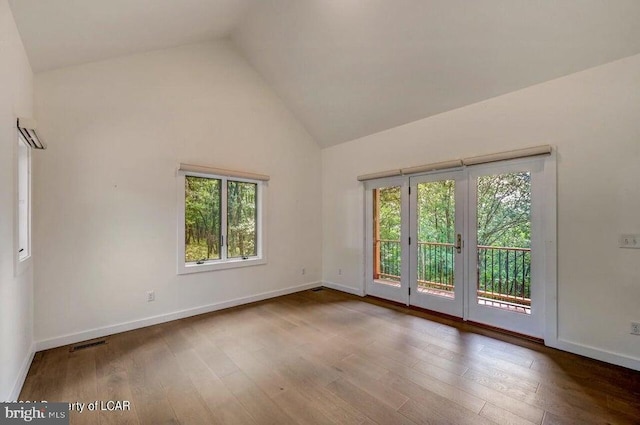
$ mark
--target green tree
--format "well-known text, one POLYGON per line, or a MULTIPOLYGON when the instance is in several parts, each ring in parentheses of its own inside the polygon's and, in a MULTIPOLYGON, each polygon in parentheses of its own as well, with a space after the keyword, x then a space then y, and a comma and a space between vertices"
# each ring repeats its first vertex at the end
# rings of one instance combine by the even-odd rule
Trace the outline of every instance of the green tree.
POLYGON ((221 239, 226 229, 227 258, 249 257, 257 255, 257 199, 258 187, 256 183, 243 182, 228 180, 226 193, 227 207, 226 216, 227 228, 222 230, 222 179, 185 176, 185 259, 188 263, 203 260, 220 259, 222 255, 221 239))
POLYGON ((257 207, 257 184, 244 182, 232 181, 228 181, 227 204, 228 213, 227 216, 228 255, 230 258, 237 257, 247 257, 257 255, 257 207))
POLYGON ((208 259, 220 259, 220 240, 221 218, 220 212, 221 198, 221 181, 217 179, 206 178, 191 176, 185 176, 185 261, 192 262, 208 259))
POLYGON ((527 172, 484 176, 478 177, 478 203, 477 208, 478 246, 491 246, 492 248, 478 248, 478 279, 479 289, 486 291, 488 297, 492 297, 491 293, 506 294, 530 299, 531 267, 531 255, 529 249, 531 245, 531 175, 527 172), (503 249, 505 248, 522 248, 520 249, 503 249), (505 247, 500 249, 494 247, 505 247))
POLYGON ((440 181, 418 184, 417 188, 418 192, 417 198, 418 202, 418 237, 420 241, 425 241, 443 243, 453 243, 455 238, 455 181, 451 180, 440 181))
POLYGON ((379 217, 378 217, 380 244, 380 270, 383 275, 387 275, 387 279, 396 280, 390 276, 399 276, 401 265, 401 247, 400 243, 401 229, 401 187, 388 187, 378 189, 379 199, 379 217))
POLYGON ((401 191, 400 187, 379 188, 380 202, 380 216, 379 220, 380 224, 380 238, 384 240, 400 241, 401 223, 401 191))
POLYGON ((478 200, 477 211, 478 245, 530 248, 531 230, 530 218, 531 212, 531 177, 529 173, 524 172, 484 176, 478 177, 478 200))
MULTIPOLYGON (((530 296, 530 254, 528 250, 531 245, 531 177, 528 172, 480 176, 477 181, 477 245, 495 247, 490 249, 478 248, 479 279, 485 290, 530 296), (507 251, 506 247, 521 248, 507 251)), ((445 180, 417 184, 418 268, 419 280, 453 284, 455 229, 455 180, 445 180)), ((394 241, 381 243, 380 261, 383 272, 398 276, 400 260, 400 205, 401 191, 399 187, 379 189, 379 215, 380 239, 394 241)))

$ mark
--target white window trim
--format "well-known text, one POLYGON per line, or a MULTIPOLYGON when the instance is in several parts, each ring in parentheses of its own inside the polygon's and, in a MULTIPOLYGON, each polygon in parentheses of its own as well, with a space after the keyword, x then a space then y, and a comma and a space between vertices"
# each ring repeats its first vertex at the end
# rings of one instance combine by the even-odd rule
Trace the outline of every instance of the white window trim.
POLYGON ((32 162, 31 149, 19 132, 17 132, 17 142, 15 145, 15 181, 14 189, 15 193, 14 230, 14 272, 16 276, 23 274, 27 269, 31 267, 32 259, 32 162), (20 211, 20 169, 19 165, 20 159, 20 150, 19 152, 20 143, 22 143, 26 149, 27 159, 27 210, 26 214, 27 226, 27 255, 21 256, 20 251, 20 228, 21 224, 20 211))
MULTIPOLYGON (((266 248, 266 231, 265 227, 266 217, 267 182, 263 181, 187 171, 177 171, 177 193, 178 203, 177 226, 178 233, 177 242, 177 273, 180 275, 203 272, 262 265, 267 263, 266 248), (191 176, 218 179, 222 181, 221 188, 228 180, 257 184, 257 207, 258 211, 256 223, 258 228, 257 237, 257 255, 246 259, 236 258, 230 259, 226 258, 226 249, 222 252, 221 259, 207 261, 202 264, 185 263, 185 179, 186 175, 191 176)), ((225 247, 227 243, 226 227, 226 212, 221 219, 221 226, 225 234, 225 247)), ((226 196, 221 196, 221 210, 226 211, 227 201, 226 196)))

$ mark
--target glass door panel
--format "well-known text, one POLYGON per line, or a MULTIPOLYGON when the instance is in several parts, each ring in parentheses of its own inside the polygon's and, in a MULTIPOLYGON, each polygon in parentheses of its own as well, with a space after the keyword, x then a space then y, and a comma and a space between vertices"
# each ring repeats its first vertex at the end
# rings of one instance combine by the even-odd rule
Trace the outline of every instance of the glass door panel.
POLYGON ((455 265, 455 180, 444 180, 440 181, 417 183, 417 265, 418 269, 417 284, 417 291, 445 297, 454 298, 455 279, 454 275, 455 265))
POLYGON ((411 304, 452 315, 462 317, 462 277, 463 273, 462 244, 462 211, 460 207, 464 201, 463 192, 464 186, 461 173, 441 173, 413 178, 410 183, 412 195, 410 201, 412 206, 411 231, 413 243, 410 258, 416 260, 410 265, 412 274, 410 279, 412 286, 411 304))
POLYGON ((502 174, 480 176, 477 180, 477 295, 476 300, 478 304, 525 314, 531 314, 531 175, 528 171, 502 174))
POLYGON ((373 220, 374 248, 373 252, 374 280, 377 283, 396 287, 400 287, 402 262, 401 229, 401 186, 390 187, 373 189, 373 220))
POLYGON ((367 293, 372 295, 399 302, 406 303, 408 298, 408 289, 404 272, 407 262, 405 257, 407 250, 403 245, 406 239, 407 218, 403 217, 407 214, 407 194, 406 184, 392 182, 383 182, 367 191, 367 242, 369 246, 367 264, 367 293))
POLYGON ((469 266, 469 306, 468 316, 470 320, 528 335, 539 337, 543 335, 542 288, 539 282, 542 274, 536 262, 536 250, 540 245, 540 201, 534 196, 541 170, 541 163, 530 160, 512 163, 474 167, 469 173, 471 214, 469 220, 470 225, 469 266))

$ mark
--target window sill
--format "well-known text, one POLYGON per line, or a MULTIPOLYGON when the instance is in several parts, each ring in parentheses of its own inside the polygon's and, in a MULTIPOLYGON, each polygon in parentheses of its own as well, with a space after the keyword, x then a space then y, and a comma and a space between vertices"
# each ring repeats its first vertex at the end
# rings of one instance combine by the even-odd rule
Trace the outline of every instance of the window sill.
POLYGON ((196 273, 220 270, 239 268, 253 266, 263 265, 267 263, 266 258, 252 258, 244 260, 242 259, 232 260, 228 260, 224 262, 216 262, 214 261, 202 264, 179 264, 178 269, 178 275, 182 275, 196 273))

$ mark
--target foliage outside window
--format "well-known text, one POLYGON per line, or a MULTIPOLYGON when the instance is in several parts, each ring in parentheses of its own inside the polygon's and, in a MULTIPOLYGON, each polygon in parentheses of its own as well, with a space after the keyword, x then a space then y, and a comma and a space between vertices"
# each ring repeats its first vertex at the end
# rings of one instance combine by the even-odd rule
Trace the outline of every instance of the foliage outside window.
POLYGON ((184 273, 247 265, 262 261, 261 238, 260 202, 262 187, 262 182, 211 175, 188 175, 184 175, 184 219, 181 237, 184 243, 184 252, 180 252, 181 259, 179 260, 180 272, 184 273))
POLYGON ((257 255, 257 233, 256 229, 257 217, 257 195, 258 187, 257 183, 242 182, 236 181, 227 181, 227 254, 229 258, 243 258, 252 257, 257 255))
POLYGON ((401 259, 402 247, 400 242, 401 226, 401 188, 398 186, 374 189, 376 201, 376 213, 380 215, 374 218, 374 231, 376 234, 376 253, 379 257, 379 263, 374 272, 375 278, 393 282, 399 282, 401 271, 401 259))
POLYGON ((501 174, 478 177, 477 184, 478 197, 477 212, 478 271, 479 290, 489 294, 508 294, 515 297, 521 297, 523 304, 529 305, 531 296, 531 174, 527 172, 501 174))
POLYGON ((216 179, 191 176, 185 176, 185 259, 186 263, 193 262, 221 259, 221 179, 216 179))
MULTIPOLYGON (((528 171, 482 176, 477 179, 477 244, 479 289, 487 293, 504 293, 528 300, 531 296, 531 175, 528 171)), ((455 262, 455 180, 443 180, 434 182, 418 183, 417 188, 417 251, 418 283, 426 287, 430 285, 439 290, 452 290, 454 286, 455 262)), ((376 241, 377 256, 374 274, 376 279, 400 282, 401 271, 401 188, 398 186, 374 189, 378 197, 378 207, 374 215, 374 223, 377 219, 378 242, 376 241)))

